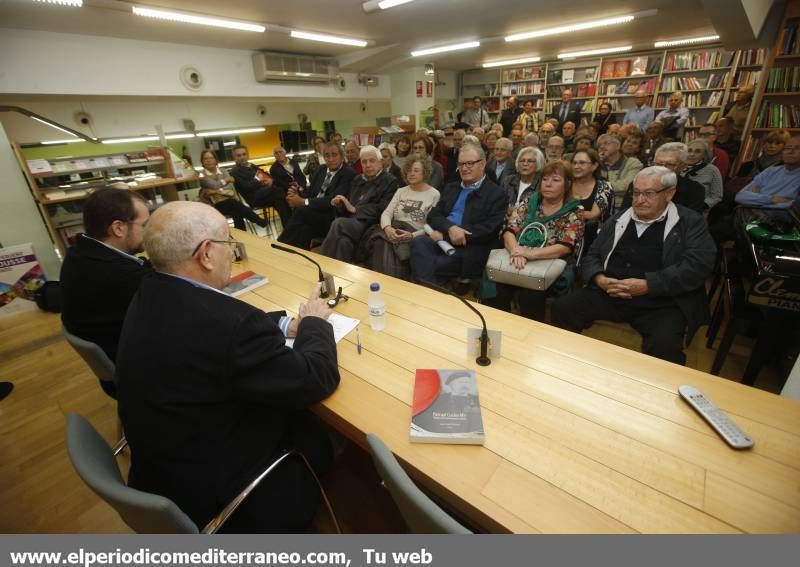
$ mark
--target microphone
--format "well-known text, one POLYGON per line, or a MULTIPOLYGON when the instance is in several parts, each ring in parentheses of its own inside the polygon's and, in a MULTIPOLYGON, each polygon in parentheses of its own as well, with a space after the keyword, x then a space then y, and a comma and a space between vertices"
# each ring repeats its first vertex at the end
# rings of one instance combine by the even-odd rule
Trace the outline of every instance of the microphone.
POLYGON ((476 363, 482 366, 486 366, 490 365, 491 361, 488 357, 488 349, 489 341, 488 332, 485 320, 482 314, 475 307, 462 297, 436 284, 420 279, 420 283, 426 287, 457 298, 462 302, 470 309, 478 315, 482 323, 482 330, 480 336, 480 354, 476 359, 476 363))
MULTIPOLYGON (((446 255, 451 256, 455 253, 455 248, 449 243, 444 239, 437 241, 437 243, 441 249, 446 255)), ((433 231, 432 227, 426 223, 423 228, 423 229, 426 234, 430 236, 433 231)))
POLYGON ((333 274, 325 274, 322 270, 321 266, 314 260, 308 256, 292 249, 272 242, 271 247, 278 250, 298 255, 313 263, 318 269, 318 280, 321 284, 320 291, 320 298, 327 298, 335 289, 333 274))

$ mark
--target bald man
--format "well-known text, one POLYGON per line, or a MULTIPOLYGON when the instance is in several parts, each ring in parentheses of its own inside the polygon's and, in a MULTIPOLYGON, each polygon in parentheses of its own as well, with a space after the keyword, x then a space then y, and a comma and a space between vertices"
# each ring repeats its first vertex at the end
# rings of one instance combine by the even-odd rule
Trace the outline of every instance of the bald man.
POLYGON ((273 151, 275 162, 271 167, 269 172, 275 186, 281 189, 284 193, 288 193, 290 187, 294 187, 296 192, 300 192, 307 186, 307 181, 305 176, 298 165, 291 162, 287 156, 285 148, 281 146, 276 146, 273 151))
MULTIPOLYGON (((325 429, 303 409, 329 396, 339 384, 336 347, 331 325, 326 321, 330 311, 314 289, 311 299, 299 306, 299 318, 287 321, 286 313, 265 313, 222 292, 230 277, 233 252, 227 222, 214 208, 200 203, 182 201, 165 204, 151 216, 144 237, 145 248, 156 271, 142 283, 129 308, 122 331, 116 369, 119 411, 132 456, 128 482, 131 487, 170 498, 202 529, 237 494, 286 448, 298 448, 320 473, 331 463, 332 455, 325 429), (293 349, 285 346, 286 335, 296 335, 293 349)), ((225 526, 233 532, 303 532, 316 512, 319 494, 312 476, 297 458, 283 462, 248 498, 225 526)))

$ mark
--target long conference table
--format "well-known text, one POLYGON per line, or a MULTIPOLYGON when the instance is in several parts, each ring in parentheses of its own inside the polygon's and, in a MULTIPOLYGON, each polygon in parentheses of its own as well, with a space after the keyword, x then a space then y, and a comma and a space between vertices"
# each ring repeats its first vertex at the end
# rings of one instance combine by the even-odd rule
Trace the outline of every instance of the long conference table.
MULTIPOLYGON (((481 531, 500 533, 800 533, 800 402, 792 400, 484 306, 478 306, 491 329, 502 330, 502 357, 481 368, 466 351, 466 328, 479 325, 477 317, 454 297, 310 252, 350 298, 334 311, 360 320, 362 351, 359 355, 354 331, 337 345, 341 383, 336 392, 313 409, 322 419, 363 447, 366 433, 375 433, 385 441, 415 481, 458 518, 481 531), (471 368, 476 370, 486 439, 483 446, 410 443, 409 432, 414 375, 417 368, 471 368), (755 441, 753 450, 734 451, 677 395, 681 384, 693 384, 733 418, 755 441), (380 282, 387 305, 388 321, 385 331, 373 332, 368 324, 367 301, 370 282, 380 282)), ((269 283, 239 298, 258 308, 295 313, 317 282, 317 269, 302 257, 272 249, 269 240, 234 230, 233 236, 246 244, 248 259, 234 265, 234 274, 249 270, 268 277, 269 283)))

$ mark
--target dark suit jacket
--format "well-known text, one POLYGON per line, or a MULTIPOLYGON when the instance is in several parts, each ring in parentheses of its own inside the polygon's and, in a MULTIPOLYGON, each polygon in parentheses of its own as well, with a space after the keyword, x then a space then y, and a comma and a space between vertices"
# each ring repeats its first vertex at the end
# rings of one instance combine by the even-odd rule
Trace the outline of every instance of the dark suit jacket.
POLYGON ((447 151, 447 170, 445 173, 445 183, 460 182, 460 176, 458 172, 458 150, 450 146, 447 151))
MULTIPOLYGON (((462 276, 469 277, 480 274, 484 269, 489 252, 498 239, 507 209, 506 191, 487 178, 482 185, 467 197, 463 220, 460 227, 472 233, 467 239, 462 267, 462 276)), ((428 224, 434 229, 442 233, 449 242, 448 229, 455 224, 447 219, 455 204, 462 190, 460 183, 450 183, 444 187, 439 202, 428 215, 428 224)))
POLYGON ((294 167, 294 173, 290 173, 282 164, 276 162, 271 167, 269 172, 273 179, 273 185, 279 187, 284 191, 287 191, 289 186, 292 182, 296 182, 301 188, 305 188, 307 183, 305 176, 300 169, 298 165, 294 167))
POLYGON ((488 161, 485 172, 488 178, 495 184, 501 185, 503 179, 516 174, 515 163, 510 157, 506 161, 506 165, 501 174, 500 178, 498 179, 495 172, 496 164, 496 160, 493 158, 488 161))
POLYGON ((148 261, 141 264, 114 251, 92 239, 82 235, 77 238, 76 245, 68 250, 61 270, 60 285, 62 300, 62 322, 68 331, 84 339, 99 345, 113 362, 116 358, 120 334, 128 307, 144 276, 153 271, 148 261))
POLYGON ((581 115, 582 103, 572 100, 569 104, 569 108, 567 112, 566 119, 562 121, 561 114, 562 103, 558 103, 553 109, 551 116, 559 121, 558 133, 560 133, 565 122, 570 121, 574 123, 578 127, 581 123, 581 115))
POLYGON ((328 170, 323 166, 317 168, 311 176, 309 186, 303 193, 305 197, 309 199, 309 207, 314 210, 321 211, 329 210, 333 212, 330 202, 335 196, 340 195, 349 196, 352 181, 356 174, 355 170, 343 163, 323 195, 321 188, 328 170))
POLYGON ((253 164, 248 164, 245 166, 234 165, 229 171, 230 175, 234 178, 234 185, 237 192, 239 192, 248 204, 258 201, 255 197, 259 190, 266 186, 255 177, 259 169, 263 169, 253 164))
POLYGON ((356 209, 355 215, 351 215, 342 207, 337 209, 337 216, 350 216, 370 226, 379 222, 381 215, 388 205, 400 185, 399 181, 389 173, 383 170, 375 178, 368 180, 362 175, 357 175, 353 180, 348 198, 350 202, 356 209))
MULTIPOLYGON (((269 314, 236 299, 167 274, 157 272, 144 280, 131 305, 122 333, 116 371, 120 415, 132 454, 129 483, 132 487, 169 497, 201 528, 284 447, 293 444, 289 423, 297 411, 331 395, 339 383, 336 348, 331 325, 322 319, 310 317, 301 321, 293 350, 287 346, 276 321, 280 313, 269 314)), ((268 479, 248 500, 254 524, 263 525, 263 519, 271 516, 280 530, 281 515, 292 513, 291 504, 300 496, 293 491, 298 485, 280 475, 268 479), (289 507, 259 495, 276 492, 288 499, 289 507)))
MULTIPOLYGON (((678 174, 678 180, 675 194, 672 200, 676 205, 681 205, 698 212, 703 213, 705 209, 705 189, 702 184, 678 174)), ((632 205, 633 182, 628 187, 623 199, 620 210, 624 210, 628 208, 632 205)))

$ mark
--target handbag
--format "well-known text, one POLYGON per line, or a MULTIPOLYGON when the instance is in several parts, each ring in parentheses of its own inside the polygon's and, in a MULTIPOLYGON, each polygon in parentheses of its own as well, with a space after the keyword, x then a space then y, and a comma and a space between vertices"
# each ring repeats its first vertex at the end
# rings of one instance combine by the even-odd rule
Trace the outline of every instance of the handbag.
MULTIPOLYGON (((547 290, 563 273, 567 264, 565 260, 559 258, 555 259, 528 260, 526 264, 522 270, 518 270, 512 265, 509 254, 506 249, 495 249, 490 252, 486 267, 487 278, 492 282, 541 291, 547 290)), ((539 230, 543 236, 541 248, 547 241, 547 230, 545 226, 537 221, 526 226, 520 234, 520 238, 528 230, 539 230)))

